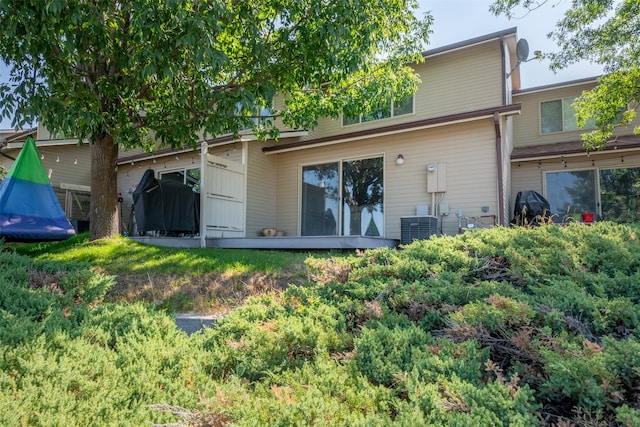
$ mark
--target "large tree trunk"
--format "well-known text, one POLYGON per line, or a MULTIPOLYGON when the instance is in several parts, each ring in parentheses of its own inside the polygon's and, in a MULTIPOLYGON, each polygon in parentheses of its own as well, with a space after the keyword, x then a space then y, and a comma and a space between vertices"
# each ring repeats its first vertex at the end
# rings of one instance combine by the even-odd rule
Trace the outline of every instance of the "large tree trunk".
POLYGON ((91 165, 90 231, 92 240, 113 236, 119 232, 117 204, 117 172, 116 163, 118 156, 118 145, 114 144, 113 137, 108 134, 102 134, 96 138, 95 142, 91 147, 92 156, 91 165))

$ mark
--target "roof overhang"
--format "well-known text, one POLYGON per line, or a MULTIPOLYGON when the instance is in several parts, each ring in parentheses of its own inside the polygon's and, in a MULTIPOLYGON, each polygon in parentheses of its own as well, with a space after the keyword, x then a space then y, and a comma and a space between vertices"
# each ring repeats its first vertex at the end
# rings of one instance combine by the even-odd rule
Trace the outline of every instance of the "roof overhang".
MULTIPOLYGON (((208 148, 249 141, 256 141, 260 139, 253 134, 244 134, 237 137, 231 135, 227 135, 212 139, 204 140, 198 143, 196 147, 189 147, 177 149, 167 148, 152 152, 120 157, 117 162, 117 166, 133 162, 138 162, 150 160, 192 152, 199 148, 203 144, 207 144, 208 148)), ((303 131, 295 130, 293 131, 282 131, 279 135, 279 139, 283 139, 299 137, 308 135, 308 131, 303 131)))
POLYGON ((584 149, 582 141, 575 141, 552 144, 544 144, 514 148, 511 155, 511 162, 535 161, 547 159, 554 159, 560 157, 573 157, 603 154, 618 153, 632 151, 637 151, 640 147, 640 135, 626 135, 624 136, 618 136, 607 142, 605 148, 602 150, 588 152, 584 149))
POLYGON ((570 81, 546 85, 526 89, 518 90, 514 90, 511 94, 515 97, 521 95, 523 95, 552 90, 577 86, 588 84, 596 85, 600 76, 595 76, 597 77, 592 77, 570 81))
POLYGON ((391 135, 437 127, 486 119, 493 119, 496 114, 503 116, 516 115, 520 113, 521 109, 521 104, 512 104, 508 105, 460 113, 381 127, 321 138, 284 144, 275 145, 263 148, 264 154, 273 154, 343 143, 375 137, 387 136, 391 135))
POLYGON ((19 141, 23 142, 30 135, 35 135, 37 132, 37 128, 31 128, 31 129, 12 131, 13 130, 4 131, 0 131, 0 147, 5 147, 9 143, 19 141))
MULTIPOLYGON (((52 140, 35 140, 37 147, 45 147, 58 146, 73 145, 88 144, 88 141, 81 142, 77 139, 56 139, 52 140)), ((24 146, 24 141, 20 141, 18 142, 7 142, 5 149, 20 149, 24 146)))
POLYGON ((497 40, 501 40, 510 36, 516 37, 517 33, 517 27, 513 27, 508 29, 484 35, 470 39, 436 48, 427 50, 422 52, 423 57, 427 58, 468 48, 474 46, 497 40))

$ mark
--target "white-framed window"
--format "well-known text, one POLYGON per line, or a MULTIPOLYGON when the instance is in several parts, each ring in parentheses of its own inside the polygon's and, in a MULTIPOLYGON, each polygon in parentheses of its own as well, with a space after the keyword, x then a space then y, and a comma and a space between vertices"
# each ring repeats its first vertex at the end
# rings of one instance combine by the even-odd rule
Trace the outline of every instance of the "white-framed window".
POLYGON ((597 168, 581 170, 549 172, 545 172, 545 193, 556 222, 564 222, 571 217, 578 219, 582 213, 595 213, 599 218, 620 223, 640 222, 640 167, 626 167, 624 168, 597 168))
MULTIPOLYGON (((580 130, 577 124, 577 117, 576 112, 572 105, 575 101, 577 97, 569 97, 540 103, 540 130, 542 134, 549 133, 580 130)), ((586 123, 583 129, 591 129, 595 127, 595 119, 591 118, 586 123)))
POLYGON ((343 126, 348 126, 371 121, 411 114, 414 112, 414 98, 413 95, 401 101, 393 101, 389 99, 385 102, 377 109, 365 115, 352 116, 345 114, 342 115, 342 122, 343 126))
POLYGON ((198 167, 185 168, 174 169, 158 172, 158 180, 165 180, 179 182, 192 188, 193 192, 200 193, 201 183, 201 169, 198 167))

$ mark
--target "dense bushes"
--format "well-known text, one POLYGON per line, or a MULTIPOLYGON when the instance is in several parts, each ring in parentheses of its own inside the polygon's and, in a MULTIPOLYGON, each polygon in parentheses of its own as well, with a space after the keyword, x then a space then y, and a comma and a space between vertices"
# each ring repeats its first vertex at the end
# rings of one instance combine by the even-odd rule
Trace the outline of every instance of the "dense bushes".
POLYGON ((198 392, 207 390, 209 379, 201 370, 203 363, 191 354, 188 338, 177 331, 171 317, 138 304, 127 306, 104 305, 99 302, 113 282, 112 278, 91 272, 88 265, 33 264, 28 258, 4 251, 0 256, 0 426, 36 425, 44 426, 117 425, 144 425, 150 422, 168 422, 176 417, 149 408, 152 403, 178 403, 191 406, 198 405, 198 392))
POLYGON ((11 253, 0 253, 0 425, 141 425, 176 422, 180 418, 193 425, 324 425, 328 426, 443 425, 579 425, 640 425, 640 242, 637 228, 597 222, 589 227, 580 224, 522 229, 498 228, 416 242, 400 250, 376 249, 345 259, 309 259, 311 282, 306 286, 292 286, 283 293, 258 296, 220 321, 216 327, 190 337, 176 330, 171 317, 143 304, 115 305, 100 302, 113 279, 92 272, 84 265, 39 264, 11 253))

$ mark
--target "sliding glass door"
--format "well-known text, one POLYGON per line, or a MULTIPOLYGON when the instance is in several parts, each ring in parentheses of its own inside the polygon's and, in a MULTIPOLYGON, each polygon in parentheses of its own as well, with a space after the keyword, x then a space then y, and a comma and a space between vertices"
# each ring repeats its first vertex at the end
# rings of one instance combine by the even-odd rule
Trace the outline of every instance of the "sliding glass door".
POLYGON ((601 200, 601 214, 604 219, 621 223, 640 222, 640 168, 619 168, 617 169, 603 169, 599 171, 600 194, 601 200))
POLYGON ((384 236, 383 197, 383 157, 374 157, 306 166, 302 169, 301 222, 301 235, 306 236, 354 235, 384 236))
POLYGON ((595 193, 596 184, 596 170, 582 170, 580 171, 572 171, 547 173, 546 178, 547 198, 550 204, 551 212, 555 215, 554 220, 558 222, 565 222, 567 217, 587 213, 597 213, 596 192, 595 193))
POLYGON ((545 179, 547 198, 556 221, 561 222, 570 217, 579 218, 580 213, 596 213, 601 219, 622 223, 640 221, 640 168, 629 168, 593 169, 578 171, 548 172, 545 179))
POLYGON ((338 234, 339 202, 339 163, 335 162, 302 167, 302 185, 301 236, 329 236, 338 234))
POLYGON ((355 235, 382 236, 384 231, 383 210, 383 157, 342 161, 343 215, 343 235, 355 235))

